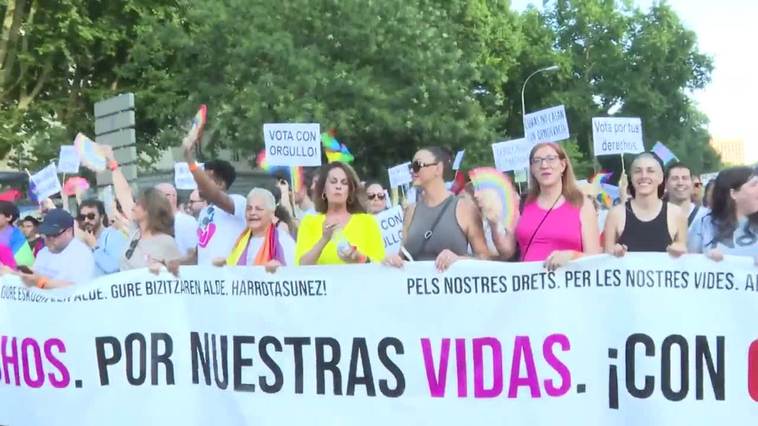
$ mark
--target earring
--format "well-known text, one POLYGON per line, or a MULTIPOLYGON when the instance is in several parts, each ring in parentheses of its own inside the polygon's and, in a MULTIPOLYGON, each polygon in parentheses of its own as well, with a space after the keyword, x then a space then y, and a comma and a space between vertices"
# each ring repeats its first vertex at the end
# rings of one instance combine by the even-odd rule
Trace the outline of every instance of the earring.
POLYGON ((352 204, 354 199, 352 195, 353 194, 349 194, 347 200, 348 204, 352 204))
POLYGON ((326 194, 324 193, 322 193, 322 197, 321 195, 322 200, 326 201, 327 199, 326 194))

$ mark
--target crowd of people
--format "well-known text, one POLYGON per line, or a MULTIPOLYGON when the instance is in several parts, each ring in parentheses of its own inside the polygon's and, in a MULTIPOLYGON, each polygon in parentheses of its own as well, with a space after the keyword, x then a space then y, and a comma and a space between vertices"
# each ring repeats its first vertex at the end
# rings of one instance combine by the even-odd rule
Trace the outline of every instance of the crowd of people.
POLYGON ((689 253, 702 253, 715 262, 727 255, 750 256, 758 263, 758 170, 748 166, 724 168, 705 190, 686 164, 677 163, 667 167, 651 152, 636 156, 627 172, 628 192, 622 189, 620 201, 606 213, 597 201, 597 194, 578 184, 568 155, 558 143, 538 143, 530 152, 529 192, 523 195, 517 218, 510 226, 501 222, 503 205, 493 207, 491 196, 469 185, 457 195, 447 186, 452 166, 450 152, 440 147, 426 147, 415 153, 409 170, 419 197, 405 206, 402 245, 398 254, 387 254, 379 225, 374 216, 388 208, 388 192, 380 182, 362 182, 351 166, 337 161, 306 171, 302 188, 293 188, 288 176, 278 176, 276 184, 252 188, 246 197, 228 192, 236 178, 235 167, 223 160, 206 161, 201 168, 195 161, 194 142, 190 134, 184 145, 184 155, 198 188, 180 208, 176 189, 168 182, 133 193, 111 150, 104 149, 118 207, 108 218, 103 202, 93 198, 80 202, 76 216, 61 208, 48 209, 41 220, 30 216, 19 220, 19 209, 11 202, 0 202, 0 262, 28 285, 48 289, 70 286, 104 275, 141 268, 157 272, 165 269, 178 275, 182 265, 261 266, 273 273, 281 266, 379 263, 400 269, 406 262, 429 260, 442 272, 461 259, 472 258, 497 261, 538 261, 551 271, 583 256, 607 253, 620 257, 629 252, 667 252, 674 257, 689 253))

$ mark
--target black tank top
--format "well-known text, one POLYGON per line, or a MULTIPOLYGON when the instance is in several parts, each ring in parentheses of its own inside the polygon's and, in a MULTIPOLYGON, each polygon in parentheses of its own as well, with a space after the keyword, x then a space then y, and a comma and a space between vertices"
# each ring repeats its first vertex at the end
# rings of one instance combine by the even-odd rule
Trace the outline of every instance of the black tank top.
POLYGON ((624 230, 619 238, 618 243, 627 246, 629 252, 665 252, 667 248, 672 242, 668 227, 667 214, 667 202, 663 201, 662 207, 659 213, 653 220, 646 222, 639 220, 635 214, 631 206, 630 201, 626 202, 626 214, 624 230))

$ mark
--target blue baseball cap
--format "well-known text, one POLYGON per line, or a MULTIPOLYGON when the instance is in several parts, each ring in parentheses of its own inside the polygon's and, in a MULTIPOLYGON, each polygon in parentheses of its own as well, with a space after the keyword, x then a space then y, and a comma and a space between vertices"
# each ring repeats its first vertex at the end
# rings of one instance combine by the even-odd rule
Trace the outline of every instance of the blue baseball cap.
POLYGON ((38 229, 41 234, 48 236, 58 235, 65 230, 74 226, 74 219, 67 211, 57 208, 48 211, 38 229))

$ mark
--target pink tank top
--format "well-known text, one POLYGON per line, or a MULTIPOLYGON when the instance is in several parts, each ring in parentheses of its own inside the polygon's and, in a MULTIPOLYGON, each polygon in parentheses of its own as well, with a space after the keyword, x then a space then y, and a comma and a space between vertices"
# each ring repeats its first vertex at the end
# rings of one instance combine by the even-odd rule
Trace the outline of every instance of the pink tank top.
POLYGON ((526 204, 518 222, 515 232, 516 238, 520 248, 522 261, 543 261, 555 250, 568 250, 583 251, 580 213, 580 209, 565 201, 553 209, 541 225, 538 226, 549 210, 540 208, 535 200, 526 204))

